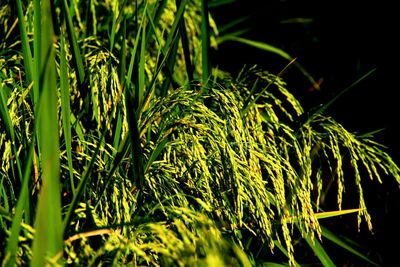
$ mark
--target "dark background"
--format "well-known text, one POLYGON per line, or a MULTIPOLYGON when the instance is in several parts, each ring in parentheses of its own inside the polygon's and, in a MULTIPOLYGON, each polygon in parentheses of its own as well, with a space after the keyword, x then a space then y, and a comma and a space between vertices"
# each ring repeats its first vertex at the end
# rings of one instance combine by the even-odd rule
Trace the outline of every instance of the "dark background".
MULTIPOLYGON (((400 30, 396 26, 395 5, 384 1, 309 1, 289 0, 273 1, 239 0, 234 3, 211 10, 218 25, 223 25, 231 20, 249 16, 245 21, 235 26, 232 30, 249 29, 242 37, 267 43, 282 49, 293 57, 317 80, 322 79, 321 90, 308 90, 312 84, 295 68, 290 68, 284 76, 290 90, 301 102, 306 110, 328 101, 372 69, 376 71, 346 93, 331 106, 326 112, 351 131, 363 133, 383 129, 375 135, 375 140, 385 145, 389 154, 400 164, 400 141, 397 136, 397 128, 399 112, 399 104, 397 94, 400 89, 398 79, 400 74, 397 36, 400 30), (304 18, 306 23, 288 23, 295 18, 304 18)), ((397 266, 399 233, 397 217, 400 212, 400 192, 399 187, 392 177, 383 177, 383 184, 367 180, 363 182, 367 206, 372 216, 374 229, 372 234, 367 230, 364 223, 358 233, 355 216, 349 215, 332 220, 331 230, 345 234, 363 246, 362 251, 381 266, 397 266)), ((256 64, 276 74, 289 63, 276 55, 239 43, 229 41, 220 45, 217 51, 212 51, 212 64, 236 74, 245 64, 250 65, 256 64)), ((339 248, 335 248, 333 259, 338 266, 368 266, 365 262, 357 260, 339 248)))

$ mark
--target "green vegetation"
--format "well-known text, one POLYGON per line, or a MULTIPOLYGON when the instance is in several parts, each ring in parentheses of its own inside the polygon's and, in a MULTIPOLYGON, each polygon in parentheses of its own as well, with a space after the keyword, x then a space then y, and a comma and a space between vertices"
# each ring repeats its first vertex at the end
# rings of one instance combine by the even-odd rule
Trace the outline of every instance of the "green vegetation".
MULTIPOLYGON (((326 266, 334 266, 335 258, 327 252, 322 241, 328 240, 367 264, 378 265, 351 244, 320 225, 322 219, 353 213, 358 215, 358 228, 363 222, 372 230, 371 217, 365 204, 362 183, 366 178, 381 183, 381 175, 391 176, 400 183, 400 169, 381 145, 374 141, 372 134, 359 135, 348 131, 332 118, 324 115, 325 106, 314 112, 305 111, 286 86, 281 73, 273 74, 255 67, 245 67, 236 78, 210 64, 209 50, 223 40, 235 40, 262 48, 292 60, 284 51, 237 36, 218 36, 218 28, 208 11, 219 1, 170 0, 114 1, 48 0, 3 2, 0 8, 0 112, 0 241, 2 266, 26 265, 131 266, 300 266, 310 260, 326 266), (356 206, 348 208, 343 196, 348 183, 355 185, 356 190, 348 192, 358 199, 356 206), (322 205, 334 187, 337 206, 332 210, 325 210, 322 205)), ((295 63, 308 78, 313 78, 295 63)))

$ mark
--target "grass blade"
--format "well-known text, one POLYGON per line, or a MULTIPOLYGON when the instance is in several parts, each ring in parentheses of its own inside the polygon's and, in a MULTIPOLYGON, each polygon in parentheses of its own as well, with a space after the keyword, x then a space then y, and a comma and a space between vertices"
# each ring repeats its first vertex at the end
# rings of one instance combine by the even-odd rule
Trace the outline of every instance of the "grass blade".
POLYGON ((295 59, 294 59, 282 69, 275 78, 266 85, 261 91, 261 92, 256 95, 255 95, 253 99, 251 99, 256 89, 257 81, 255 83, 249 95, 244 102, 242 110, 243 113, 247 113, 248 109, 256 103, 256 102, 268 88, 276 82, 278 78, 282 76, 289 67, 290 66, 295 62, 295 59))
MULTIPOLYGON (((242 17, 235 20, 230 21, 224 25, 219 26, 218 29, 219 34, 221 34, 221 35, 225 32, 229 31, 232 28, 237 26, 251 17, 249 16, 244 16, 246 17, 242 17)), ((234 36, 240 35, 241 34, 236 34, 230 33, 230 34, 226 36, 234 36)), ((243 29, 238 31, 242 33, 242 34, 248 31, 243 29)), ((219 41, 223 41, 224 36, 219 37, 219 41)))
MULTIPOLYGON (((142 151, 139 131, 138 126, 137 116, 135 110, 133 106, 133 100, 132 96, 129 91, 125 90, 126 94, 125 98, 126 100, 128 122, 129 132, 129 138, 132 149, 131 150, 133 162, 134 179, 133 184, 135 184, 141 193, 143 187, 144 181, 144 174, 143 155, 142 151)), ((138 202, 142 201, 139 198, 138 202)))
POLYGON ((2 83, 0 83, 0 117, 3 121, 3 123, 2 127, 5 127, 5 130, 9 137, 12 142, 15 143, 15 133, 13 125, 10 116, 7 105, 7 98, 5 94, 2 83))
POLYGON ((115 13, 115 12, 112 11, 112 23, 110 37, 110 52, 112 52, 114 47, 116 32, 117 24, 119 23, 121 11, 119 11, 119 13, 118 18, 115 13))
POLYGON ((70 96, 69 92, 68 71, 66 60, 64 37, 63 33, 61 33, 60 40, 60 80, 61 102, 61 110, 64 139, 67 155, 68 167, 69 171, 70 183, 73 194, 75 194, 75 187, 73 179, 72 151, 71 142, 71 119, 70 96))
MULTIPOLYGON (((167 0, 162 0, 158 1, 158 6, 155 12, 154 16, 151 16, 147 9, 147 16, 151 25, 152 26, 148 28, 147 36, 146 49, 147 51, 149 49, 150 41, 155 31, 155 30, 159 24, 160 19, 162 14, 165 10, 167 4, 167 0)), ((154 35, 156 39, 157 39, 157 35, 154 35)))
POLYGON ((41 145, 40 154, 42 173, 41 177, 42 185, 39 196, 35 222, 35 234, 32 247, 33 253, 31 266, 36 267, 47 265, 48 260, 52 259, 55 263, 62 264, 61 260, 63 248, 61 210, 60 181, 59 177, 60 173, 59 145, 57 107, 57 85, 55 59, 55 50, 53 46, 54 34, 50 0, 45 1, 40 1, 41 11, 40 21, 41 29, 39 36, 35 35, 35 39, 40 40, 41 44, 40 65, 40 69, 36 70, 40 75, 41 79, 37 81, 41 88, 40 105, 37 114, 36 127, 38 130, 38 138, 41 145))
MULTIPOLYGON (((40 1, 36 0, 37 1, 33 1, 34 9, 34 36, 35 34, 34 43, 34 70, 33 75, 34 73, 34 79, 33 90, 34 109, 35 111, 38 106, 39 102, 39 94, 40 87, 39 83, 41 72, 40 74, 41 64, 41 39, 39 38, 41 35, 41 12, 40 1)), ((38 145, 40 148, 40 142, 37 138, 36 141, 39 142, 38 145)), ((36 130, 36 135, 38 135, 37 131, 36 130)))
MULTIPOLYGON (((229 34, 231 35, 226 35, 223 37, 219 39, 219 43, 221 43, 228 40, 239 42, 259 49, 273 53, 289 61, 292 61, 296 58, 294 58, 288 54, 288 53, 281 49, 266 43, 256 41, 244 38, 233 35, 229 34)), ((302 65, 297 62, 294 62, 294 64, 301 72, 310 82, 313 85, 317 84, 315 80, 302 66, 302 65)))
POLYGON ((324 227, 322 227, 322 235, 327 239, 346 250, 360 258, 364 260, 370 264, 375 266, 379 266, 378 264, 372 261, 360 252, 355 249, 348 244, 348 243, 344 241, 339 237, 324 227))
MULTIPOLYGON (((179 29, 184 55, 185 62, 186 66, 186 70, 188 77, 189 82, 193 81, 193 69, 191 61, 189 46, 189 41, 186 30, 186 26, 184 16, 182 16, 182 17, 179 24, 179 29)), ((178 7, 181 1, 181 0, 176 0, 176 3, 178 7)))
POLYGON ((276 54, 285 59, 289 61, 293 60, 293 57, 288 54, 288 53, 281 49, 266 43, 256 41, 240 37, 229 35, 228 35, 221 39, 220 38, 220 43, 223 39, 225 41, 228 40, 234 41, 246 44, 253 47, 266 51, 276 54))
POLYGON ((33 66, 32 55, 31 50, 29 45, 28 36, 27 36, 25 23, 22 6, 21 0, 17 0, 16 2, 17 6, 17 12, 18 16, 21 41, 22 48, 24 61, 25 73, 28 83, 32 82, 33 78, 32 70, 33 66))
POLYGON ((323 266, 328 267, 334 267, 336 266, 330 258, 329 256, 319 241, 315 238, 313 239, 308 235, 305 239, 310 247, 314 252, 321 262, 323 266))
POLYGON ((84 84, 85 78, 85 73, 82 59, 81 55, 77 41, 71 16, 69 10, 68 5, 66 0, 63 0, 63 11, 64 9, 65 16, 67 23, 68 36, 73 50, 73 56, 76 69, 78 76, 79 81, 81 85, 84 84))
POLYGON ((176 64, 176 60, 178 48, 178 36, 179 35, 175 34, 173 39, 168 48, 165 64, 164 60, 160 61, 160 66, 164 65, 165 66, 166 78, 162 84, 161 93, 162 96, 166 96, 170 87, 171 83, 172 83, 173 88, 178 88, 179 86, 174 79, 173 75, 173 71, 174 67, 176 64))
POLYGON ((126 19, 124 19, 122 25, 122 40, 120 62, 121 62, 119 65, 119 76, 121 84, 125 84, 126 72, 127 51, 127 47, 126 28, 126 19))
POLYGON ((343 90, 339 93, 334 96, 331 100, 326 103, 321 107, 314 112, 312 114, 309 118, 306 123, 307 123, 313 120, 316 116, 321 114, 325 112, 326 109, 334 103, 338 99, 347 92, 369 76, 376 71, 376 68, 374 68, 362 76, 354 82, 349 86, 343 90))
MULTIPOLYGON (((166 58, 165 66, 166 78, 163 83, 160 93, 164 97, 167 93, 171 83, 172 83, 173 87, 175 88, 179 87, 174 80, 173 75, 174 71, 173 70, 176 64, 176 60, 178 45, 177 31, 184 13, 187 4, 187 0, 182 0, 178 8, 177 6, 177 11, 175 15, 173 23, 169 31, 169 33, 162 51, 162 55, 166 58)), ((159 62, 164 63, 164 58, 159 62)))
POLYGON ((142 107, 144 97, 145 85, 145 53, 146 33, 146 28, 145 24, 143 24, 141 40, 140 54, 139 56, 138 77, 138 86, 136 86, 135 99, 136 102, 137 100, 137 105, 138 111, 140 111, 142 107))
POLYGON ((223 5, 231 4, 238 1, 239 0, 211 0, 213 1, 209 1, 209 6, 210 8, 219 7, 223 5))
POLYGON ((145 174, 152 163, 159 155, 168 142, 168 138, 167 137, 162 140, 162 141, 158 143, 157 147, 154 149, 149 158, 149 159, 146 164, 144 168, 144 170, 145 174))
MULTIPOLYGON (((12 170, 14 174, 14 181, 16 185, 18 180, 22 185, 23 183, 22 168, 18 151, 14 128, 11 119, 7 106, 5 91, 2 84, 0 82, 0 117, 4 122, 6 132, 12 142, 12 152, 16 160, 17 168, 18 173, 16 175, 13 166, 12 170)), ((30 224, 30 206, 27 200, 25 207, 25 221, 30 224)))
POLYGON ((201 28, 202 58, 202 79, 204 84, 206 84, 210 77, 211 71, 211 67, 209 59, 210 41, 210 31, 209 18, 208 1, 206 0, 202 0, 201 3, 201 28))
MULTIPOLYGON (((287 257, 289 258, 289 254, 287 250, 287 249, 284 248, 280 242, 276 241, 274 241, 275 246, 287 257)), ((294 262, 294 266, 299 267, 301 266, 295 261, 294 262)), ((268 264, 267 266, 269 266, 268 264)))
MULTIPOLYGON (((130 90, 131 80, 132 82, 132 76, 136 58, 136 56, 138 45, 139 42, 135 42, 134 46, 132 50, 131 57, 128 69, 126 80, 126 90, 130 90)), ((141 34, 142 26, 140 26, 137 33, 136 38, 135 40, 139 40, 140 34, 141 34)))
POLYGON ((168 76, 167 76, 165 82, 164 80, 165 90, 164 87, 161 91, 161 95, 165 95, 166 91, 169 85, 169 82, 172 78, 173 80, 171 72, 169 68, 169 65, 174 57, 175 57, 176 53, 176 45, 172 47, 166 52, 167 53, 160 56, 160 53, 164 53, 162 49, 159 49, 157 60, 157 67, 154 73, 154 75, 152 79, 149 83, 148 89, 146 92, 144 99, 145 106, 146 106, 154 92, 156 81, 159 74, 164 67, 167 71, 168 76), (174 56, 170 56, 172 53, 174 56), (168 86, 167 85, 166 83, 168 83, 168 86))
POLYGON ((17 254, 19 238, 21 227, 22 218, 24 213, 29 216, 29 206, 27 206, 29 194, 29 181, 31 174, 33 159, 33 146, 31 145, 29 152, 28 158, 26 162, 23 181, 21 188, 20 195, 16 207, 14 217, 13 215, 12 225, 9 238, 7 241, 7 246, 5 252, 5 259, 2 266, 11 267, 15 266, 16 256, 17 254))
POLYGON ((107 132, 103 132, 102 136, 98 144, 97 145, 95 152, 92 156, 88 166, 87 167, 84 172, 77 188, 76 193, 73 197, 72 201, 69 206, 68 209, 67 214, 64 219, 63 224, 64 233, 66 233, 67 227, 69 226, 72 216, 73 213, 80 199, 84 192, 84 190, 93 168, 97 157, 100 151, 101 145, 104 139, 105 133, 107 132))
POLYGON ((357 209, 351 209, 341 210, 325 212, 319 212, 315 214, 315 215, 317 219, 321 219, 333 217, 344 215, 352 213, 356 213, 361 211, 363 209, 359 208, 355 208, 357 209))
POLYGON ((185 8, 188 0, 182 0, 175 15, 174 21, 170 29, 169 35, 168 35, 164 49, 164 52, 167 51, 174 42, 175 35, 177 31, 180 21, 184 13, 185 8))

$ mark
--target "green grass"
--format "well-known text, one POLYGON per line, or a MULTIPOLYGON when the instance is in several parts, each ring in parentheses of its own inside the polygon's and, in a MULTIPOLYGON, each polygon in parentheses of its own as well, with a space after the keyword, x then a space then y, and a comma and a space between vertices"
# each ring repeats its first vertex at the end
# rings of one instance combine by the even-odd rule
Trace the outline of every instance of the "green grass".
POLYGON ((60 164, 59 135, 57 109, 57 83, 54 41, 54 36, 50 1, 41 1, 40 10, 40 21, 41 28, 38 35, 35 35, 35 41, 40 42, 40 55, 38 59, 36 55, 34 59, 39 61, 39 69, 35 69, 35 76, 39 85, 40 94, 38 110, 34 110, 36 119, 34 127, 37 128, 37 134, 39 158, 39 167, 41 171, 40 181, 37 189, 39 192, 34 224, 35 234, 32 246, 32 266, 42 266, 49 262, 62 264, 63 248, 62 238, 63 234, 61 206, 60 173, 60 164))
MULTIPOLYGON (((0 255, 4 266, 29 265, 194 266, 302 266, 311 258, 322 266, 335 266, 335 254, 323 246, 326 239, 364 263, 379 265, 359 248, 320 225, 320 221, 339 216, 358 216, 358 228, 363 222, 372 230, 372 220, 364 200, 363 181, 370 178, 380 184, 388 177, 400 182, 400 169, 383 147, 374 141, 372 134, 359 135, 348 131, 338 122, 323 114, 335 98, 313 113, 308 113, 290 92, 281 75, 290 64, 297 64, 305 75, 311 76, 283 50, 236 36, 220 36, 209 9, 233 1, 126 1, 77 1, 36 1, 17 1, 12 9, 5 3, 0 9, 16 13, 0 12, 0 23, 7 26, 6 39, 0 45, 0 217, 2 244, 0 255), (247 43, 286 58, 290 63, 277 75, 256 67, 244 68, 236 78, 211 65, 209 50, 227 39, 247 43), (347 209, 346 198, 359 199, 356 205, 347 209), (329 187, 327 178, 336 185, 336 192, 328 194, 329 187), (354 183, 357 190, 345 194, 345 187, 354 183), (326 197, 333 197, 337 205, 327 206, 326 197)), ((350 88, 367 78, 369 73, 355 82, 350 88)))

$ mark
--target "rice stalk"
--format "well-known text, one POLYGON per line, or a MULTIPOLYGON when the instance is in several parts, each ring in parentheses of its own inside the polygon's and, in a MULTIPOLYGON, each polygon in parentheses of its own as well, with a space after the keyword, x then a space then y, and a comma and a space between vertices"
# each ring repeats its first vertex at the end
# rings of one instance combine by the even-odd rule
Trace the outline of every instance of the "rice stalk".
POLYGON ((286 256, 290 266, 299 266, 297 242, 309 243, 322 263, 328 266, 333 260, 319 243, 324 234, 318 221, 328 216, 344 214, 348 183, 355 183, 358 206, 352 207, 358 214, 359 226, 364 220, 371 230, 372 224, 364 198, 363 181, 367 177, 383 183, 383 176, 391 175, 400 183, 399 166, 371 136, 350 133, 337 121, 324 115, 322 110, 309 117, 280 76, 251 67, 233 78, 222 71, 209 68, 210 60, 205 51, 215 44, 215 37, 201 38, 202 31, 217 31, 204 2, 192 1, 141 1, 120 4, 115 1, 98 2, 74 0, 55 4, 55 9, 49 12, 48 2, 35 1, 20 12, 26 16, 26 37, 33 36, 34 55, 33 84, 22 73, 27 70, 21 63, 26 51, 16 53, 10 48, 20 45, 18 41, 2 44, 6 49, 0 55, 1 72, 0 77, 0 146, 2 158, 0 174, 0 199, 4 200, 0 207, 0 224, 5 225, 7 238, 5 256, 9 263, 42 264, 65 260, 66 264, 149 265, 205 265, 209 266, 256 265, 277 251, 286 256), (52 27, 36 27, 52 24, 52 19, 42 25, 38 19, 60 11, 66 20, 54 21, 67 27, 68 43, 62 27, 59 39, 53 38, 52 27), (327 174, 336 185, 336 206, 334 213, 323 213, 327 174), (29 93, 33 90, 41 89, 41 95, 29 93), (33 226, 31 220, 35 215, 37 220, 33 226), (43 257, 49 251, 50 258, 43 257))

